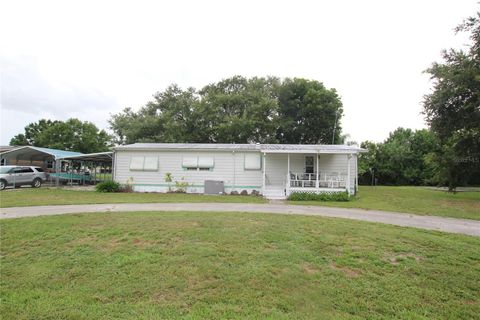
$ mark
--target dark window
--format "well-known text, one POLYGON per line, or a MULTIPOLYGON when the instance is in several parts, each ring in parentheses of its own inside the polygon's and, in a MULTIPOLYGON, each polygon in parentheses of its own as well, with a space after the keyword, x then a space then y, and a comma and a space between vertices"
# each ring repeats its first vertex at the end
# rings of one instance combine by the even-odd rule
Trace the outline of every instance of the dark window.
POLYGON ((30 173, 34 172, 32 168, 28 167, 23 167, 21 172, 24 173, 30 173))
POLYGON ((22 170, 22 168, 13 168, 11 171, 11 172, 16 174, 24 172, 22 170))
POLYGON ((35 170, 38 172, 44 172, 43 168, 37 167, 35 167, 35 170))
POLYGON ((314 173, 314 157, 312 156, 306 156, 305 159, 305 173, 314 173))

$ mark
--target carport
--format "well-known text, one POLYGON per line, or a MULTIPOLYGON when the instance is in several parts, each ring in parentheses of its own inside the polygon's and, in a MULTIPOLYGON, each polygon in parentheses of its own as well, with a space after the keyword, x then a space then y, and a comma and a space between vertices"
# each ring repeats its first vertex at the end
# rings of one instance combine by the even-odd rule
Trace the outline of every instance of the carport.
POLYGON ((22 146, 24 147, 19 147, 0 153, 0 157, 2 165, 13 165, 36 166, 42 167, 47 172, 55 172, 56 166, 60 159, 69 156, 81 155, 83 153, 77 152, 54 149, 30 146, 22 146))
POLYGON ((111 179, 111 175, 113 164, 112 160, 113 152, 105 152, 85 154, 77 152, 46 148, 30 146, 24 146, 0 153, 0 157, 2 165, 12 165, 35 166, 42 167, 48 175, 48 181, 56 185, 65 184, 95 184, 100 181, 111 179))
POLYGON ((113 156, 113 152, 100 152, 98 153, 82 154, 63 157, 61 160, 67 162, 69 167, 72 169, 60 178, 68 180, 72 184, 77 181, 80 184, 95 184, 98 182, 108 180, 112 180, 113 156))

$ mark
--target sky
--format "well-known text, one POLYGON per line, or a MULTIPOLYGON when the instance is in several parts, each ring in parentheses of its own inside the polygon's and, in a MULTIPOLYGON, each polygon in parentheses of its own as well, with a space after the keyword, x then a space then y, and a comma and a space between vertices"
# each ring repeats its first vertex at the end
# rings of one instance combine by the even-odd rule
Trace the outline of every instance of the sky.
POLYGON ((398 126, 418 129, 426 127, 421 111, 423 96, 431 91, 432 85, 428 75, 422 72, 435 61, 441 61, 441 50, 447 48, 462 48, 468 41, 468 36, 453 31, 457 25, 480 9, 479 0, 331 1, 257 1, 202 1, 14 1, 0 0, 0 144, 5 145, 28 124, 43 118, 63 120, 73 117, 94 122, 99 128, 108 129, 108 118, 126 107, 137 109, 149 101, 154 93, 163 90, 170 84, 198 88, 234 75, 253 76, 299 77, 321 81, 327 88, 336 88, 344 104, 343 132, 349 135, 351 141, 382 141, 398 126))

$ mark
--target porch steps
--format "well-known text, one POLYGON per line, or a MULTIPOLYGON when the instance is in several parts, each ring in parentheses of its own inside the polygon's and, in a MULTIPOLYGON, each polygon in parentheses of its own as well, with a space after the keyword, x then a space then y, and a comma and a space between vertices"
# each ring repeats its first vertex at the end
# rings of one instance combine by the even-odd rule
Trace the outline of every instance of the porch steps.
POLYGON ((266 199, 275 200, 282 200, 286 199, 285 191, 284 188, 275 188, 269 187, 271 188, 266 188, 263 193, 263 195, 266 199))

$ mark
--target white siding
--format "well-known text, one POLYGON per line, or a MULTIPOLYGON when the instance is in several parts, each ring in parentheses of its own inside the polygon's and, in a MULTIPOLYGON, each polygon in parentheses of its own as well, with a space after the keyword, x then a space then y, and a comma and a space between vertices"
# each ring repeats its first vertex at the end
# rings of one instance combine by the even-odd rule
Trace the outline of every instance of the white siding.
POLYGON ((286 182, 287 172, 287 154, 266 154, 265 164, 266 172, 266 186, 272 185, 275 186, 284 186, 286 182))
MULTIPOLYGON (((171 173, 174 181, 186 181, 189 185, 187 192, 198 193, 203 193, 204 180, 215 180, 224 181, 226 192, 247 190, 249 193, 253 190, 261 191, 262 183, 262 170, 244 170, 244 164, 245 152, 198 152, 176 151, 115 151, 115 180, 121 183, 125 183, 130 182, 136 191, 148 191, 163 192, 167 191, 169 186, 165 179, 166 173, 171 173), (209 171, 191 171, 187 170, 182 167, 182 161, 183 157, 198 157, 197 156, 214 157, 214 167, 209 171), (159 166, 158 171, 131 171, 129 168, 131 158, 135 156, 151 156, 158 157, 159 166)), ((174 183, 170 184, 173 188, 174 183)))
MULTIPOLYGON (((250 194, 253 189, 262 192, 263 177, 262 170, 245 170, 245 152, 230 152, 226 151, 206 152, 174 151, 133 151, 123 150, 115 152, 114 179, 121 183, 131 183, 136 191, 167 192, 169 187, 174 187, 174 183, 168 184, 165 180, 166 173, 171 173, 174 181, 186 181, 189 185, 187 192, 198 193, 204 193, 204 180, 215 180, 224 181, 226 192, 247 190, 250 194), (190 171, 182 167, 182 159, 188 157, 200 157, 214 157, 214 167, 209 171, 190 171), (133 156, 152 157, 158 157, 158 171, 130 171, 130 161, 133 156)), ((287 174, 287 154, 283 153, 279 154, 269 153, 266 157, 265 165, 266 169, 266 186, 285 186, 287 174)), ((347 175, 347 154, 319 154, 319 170, 320 174, 336 172, 347 175)), ((292 153, 290 157, 290 171, 296 173, 305 173, 305 156, 310 154, 304 154, 292 153)), ((350 161, 350 191, 354 194, 357 168, 357 158, 354 154, 350 161)), ((315 160, 314 167, 315 173, 317 166, 317 156, 313 155, 315 160)))

